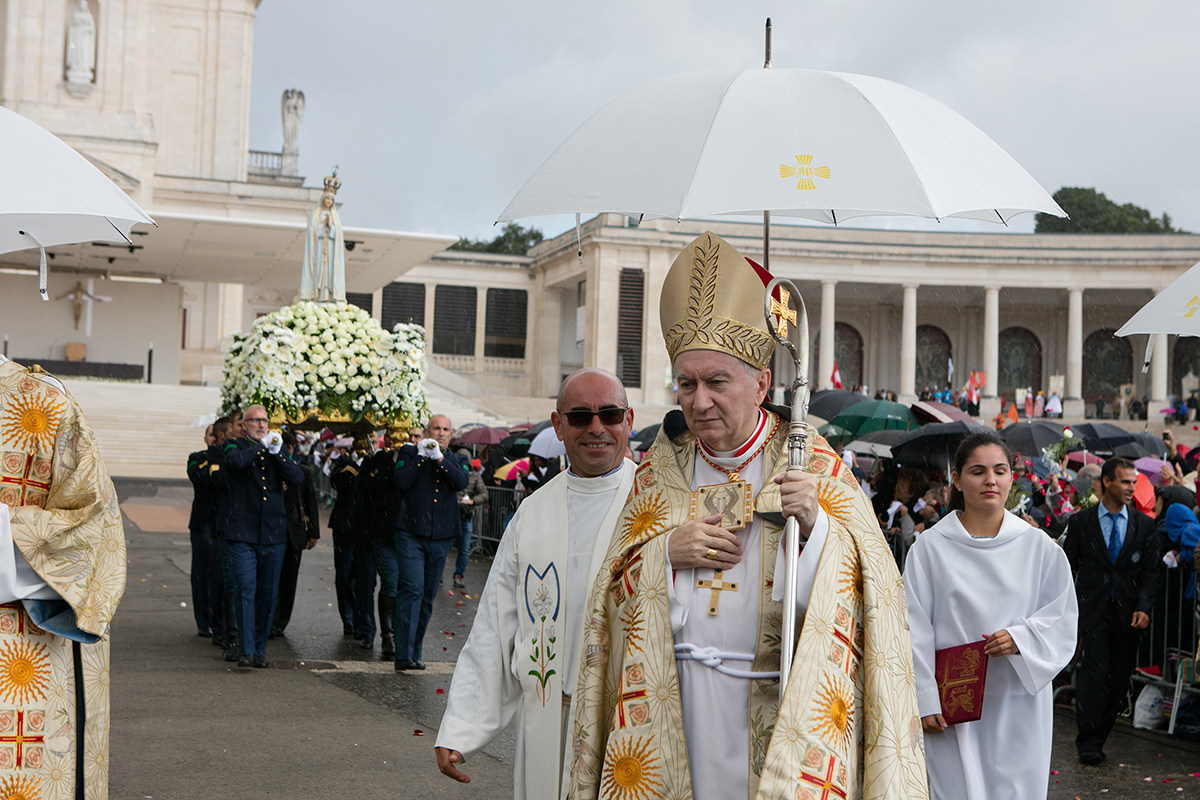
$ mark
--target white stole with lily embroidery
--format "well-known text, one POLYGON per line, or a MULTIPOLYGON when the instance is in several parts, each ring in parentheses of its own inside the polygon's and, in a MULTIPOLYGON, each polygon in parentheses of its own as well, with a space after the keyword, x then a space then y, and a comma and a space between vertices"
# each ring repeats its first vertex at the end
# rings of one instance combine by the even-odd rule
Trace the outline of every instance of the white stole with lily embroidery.
POLYGON ((589 590, 594 583, 634 479, 634 464, 625 460, 619 472, 600 478, 585 479, 564 472, 536 492, 523 506, 518 545, 518 596, 521 637, 517 662, 523 666, 519 674, 524 697, 524 746, 526 798, 564 797, 568 782, 562 769, 565 708, 574 689, 589 590), (582 553, 571 553, 571 543, 581 531, 594 525, 599 518, 588 562, 582 563, 582 553), (607 508, 589 508, 582 513, 571 510, 575 504, 596 506, 590 499, 608 497, 607 508), (546 768, 557 761, 559 771, 546 768), (564 696, 563 681, 569 682, 564 696), (569 530, 562 530, 565 518, 569 530))

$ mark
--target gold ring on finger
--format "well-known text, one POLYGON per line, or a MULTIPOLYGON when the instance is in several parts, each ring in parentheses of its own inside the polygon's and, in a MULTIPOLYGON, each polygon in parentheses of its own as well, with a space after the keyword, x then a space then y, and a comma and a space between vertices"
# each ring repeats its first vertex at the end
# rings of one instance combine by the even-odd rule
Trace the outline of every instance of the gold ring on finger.
POLYGON ((709 547, 705 556, 705 558, 711 560, 716 560, 718 552, 716 549, 709 547))

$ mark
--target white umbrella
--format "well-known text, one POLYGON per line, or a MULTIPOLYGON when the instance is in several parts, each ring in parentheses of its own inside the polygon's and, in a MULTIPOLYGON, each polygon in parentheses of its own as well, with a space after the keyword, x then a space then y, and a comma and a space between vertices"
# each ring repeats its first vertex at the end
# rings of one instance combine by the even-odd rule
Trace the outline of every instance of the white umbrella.
POLYGON ((1156 334, 1173 334, 1189 336, 1200 336, 1200 262, 1188 270, 1139 310, 1116 332, 1116 336, 1124 337, 1136 334, 1150 334, 1144 361, 1143 372, 1147 371, 1152 357, 1156 334))
POLYGON ((537 434, 529 446, 528 454, 542 457, 548 459, 566 454, 564 443, 558 439, 553 427, 547 427, 537 434))
POLYGON ((0 107, 0 139, 8 156, 4 163, 5 190, 0 197, 0 254, 37 247, 41 249, 41 271, 39 288, 43 300, 47 300, 45 247, 95 241, 133 244, 128 236, 133 225, 141 223, 154 224, 153 220, 115 184, 79 153, 52 134, 13 111, 0 107))
POLYGON ((682 219, 767 212, 834 223, 866 215, 903 215, 933 218, 957 217, 1005 223, 1016 214, 1038 211, 1066 216, 1044 189, 999 146, 963 117, 926 95, 890 81, 853 74, 793 69, 755 69, 736 72, 694 72, 656 80, 617 98, 577 129, 538 169, 499 217, 499 222, 549 214, 619 212, 633 217, 682 219))

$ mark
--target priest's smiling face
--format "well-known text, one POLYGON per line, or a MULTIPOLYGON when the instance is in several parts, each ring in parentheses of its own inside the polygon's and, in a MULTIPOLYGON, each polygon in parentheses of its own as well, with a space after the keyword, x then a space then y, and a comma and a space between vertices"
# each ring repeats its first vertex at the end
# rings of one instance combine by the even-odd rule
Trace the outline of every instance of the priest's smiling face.
POLYGON ((556 409, 550 417, 558 438, 564 443, 572 472, 582 477, 598 477, 614 470, 622 463, 633 423, 633 412, 629 405, 624 388, 615 375, 599 369, 587 369, 578 371, 567 378, 560 389, 556 409))
POLYGON ((689 429, 706 445, 714 450, 725 452, 734 450, 746 442, 754 432, 759 420, 759 408, 770 385, 770 370, 756 370, 733 356, 719 351, 698 349, 685 351, 676 356, 674 363, 679 389, 678 398, 689 429))

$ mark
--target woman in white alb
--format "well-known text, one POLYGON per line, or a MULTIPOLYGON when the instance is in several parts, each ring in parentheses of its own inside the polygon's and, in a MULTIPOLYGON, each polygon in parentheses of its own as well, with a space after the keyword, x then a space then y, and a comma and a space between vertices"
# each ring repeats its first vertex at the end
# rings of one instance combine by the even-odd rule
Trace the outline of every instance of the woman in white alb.
POLYGON ((908 603, 919 711, 924 731, 931 799, 980 800, 987 798, 1046 798, 1052 738, 1052 680, 1070 661, 1076 644, 1078 607, 1066 555, 1049 536, 1003 508, 1012 482, 1011 455, 1000 437, 988 431, 966 437, 956 453, 949 514, 915 541, 903 571, 908 603), (934 668, 936 651, 977 641, 985 638, 988 661, 981 720, 948 726, 942 716, 934 668))

